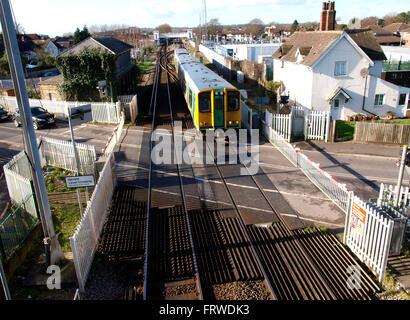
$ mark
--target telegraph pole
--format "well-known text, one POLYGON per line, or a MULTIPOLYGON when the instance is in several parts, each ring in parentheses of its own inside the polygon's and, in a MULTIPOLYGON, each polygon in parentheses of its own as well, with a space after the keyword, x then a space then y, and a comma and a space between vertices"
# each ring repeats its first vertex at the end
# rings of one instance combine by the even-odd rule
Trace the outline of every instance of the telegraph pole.
POLYGON ((404 170, 406 165, 408 146, 409 145, 404 145, 403 148, 401 160, 400 168, 397 185, 396 188, 396 196, 394 200, 394 207, 397 208, 401 199, 400 199, 402 183, 404 174, 404 170))
POLYGON ((44 234, 44 241, 47 260, 47 264, 56 264, 64 257, 60 245, 56 236, 46 189, 42 169, 36 138, 33 126, 32 117, 20 54, 12 15, 9 0, 0 0, 0 16, 5 46, 9 61, 10 71, 12 77, 18 105, 20 116, 21 114, 22 128, 25 148, 31 167, 34 189, 44 234))

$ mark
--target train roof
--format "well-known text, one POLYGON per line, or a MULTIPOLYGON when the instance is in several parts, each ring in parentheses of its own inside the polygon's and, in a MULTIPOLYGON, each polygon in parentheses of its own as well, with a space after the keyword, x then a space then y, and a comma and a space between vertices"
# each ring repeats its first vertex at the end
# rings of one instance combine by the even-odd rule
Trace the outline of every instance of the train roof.
POLYGON ((178 57, 180 64, 184 71, 194 83, 199 91, 215 88, 223 88, 236 89, 233 85, 228 82, 211 70, 206 67, 189 54, 185 49, 180 49, 175 51, 178 57), (187 52, 183 52, 183 50, 187 52))

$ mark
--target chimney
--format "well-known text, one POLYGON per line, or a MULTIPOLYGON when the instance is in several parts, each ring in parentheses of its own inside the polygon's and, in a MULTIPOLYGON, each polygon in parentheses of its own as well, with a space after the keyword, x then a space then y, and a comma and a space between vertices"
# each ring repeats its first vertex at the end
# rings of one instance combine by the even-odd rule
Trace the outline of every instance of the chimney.
POLYGON ((331 2, 324 2, 322 8, 320 23, 320 31, 331 31, 335 30, 336 16, 335 6, 335 2, 331 2))
POLYGON ((329 8, 327 12, 327 26, 326 31, 334 31, 335 29, 336 19, 335 2, 330 2, 329 4, 329 8))
POLYGON ((322 8, 320 20, 320 31, 325 31, 325 30, 327 23, 327 3, 324 2, 322 8))

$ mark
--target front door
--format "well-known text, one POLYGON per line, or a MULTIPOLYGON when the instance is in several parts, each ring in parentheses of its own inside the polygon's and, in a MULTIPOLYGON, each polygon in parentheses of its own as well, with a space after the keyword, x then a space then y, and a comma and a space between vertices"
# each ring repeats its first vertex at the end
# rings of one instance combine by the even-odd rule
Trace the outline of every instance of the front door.
POLYGON ((335 98, 332 103, 331 114, 332 120, 344 120, 343 117, 343 100, 341 99, 335 98))
POLYGON ((215 91, 214 94, 214 123, 216 128, 220 128, 225 126, 224 110, 225 105, 224 100, 225 102, 224 96, 224 92, 222 91, 215 91))

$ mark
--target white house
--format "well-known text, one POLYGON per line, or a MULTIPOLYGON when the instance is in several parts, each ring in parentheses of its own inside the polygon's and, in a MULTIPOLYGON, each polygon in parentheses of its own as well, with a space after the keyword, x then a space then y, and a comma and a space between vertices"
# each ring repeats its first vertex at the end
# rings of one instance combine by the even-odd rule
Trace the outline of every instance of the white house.
POLYGON ((49 53, 49 55, 55 57, 64 52, 66 49, 62 46, 56 42, 49 40, 49 41, 45 48, 45 51, 49 53))
POLYGON ((282 89, 285 93, 290 95, 290 99, 311 110, 331 111, 332 118, 336 120, 344 120, 346 116, 359 113, 370 115, 377 115, 385 119, 387 111, 396 111, 396 116, 403 117, 410 106, 410 88, 400 87, 381 79, 382 63, 387 58, 371 32, 360 30, 352 30, 347 32, 339 31, 295 32, 289 39, 273 56, 274 62, 274 81, 282 82, 282 89))

